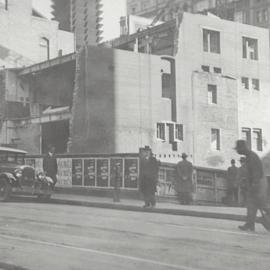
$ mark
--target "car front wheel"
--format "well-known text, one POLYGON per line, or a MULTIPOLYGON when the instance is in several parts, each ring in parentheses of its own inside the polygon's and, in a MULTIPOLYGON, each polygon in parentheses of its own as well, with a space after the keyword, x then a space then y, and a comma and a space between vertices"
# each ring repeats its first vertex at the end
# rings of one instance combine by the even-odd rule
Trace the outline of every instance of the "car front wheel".
POLYGON ((0 202, 7 201, 9 199, 11 192, 11 186, 6 179, 2 178, 0 180, 0 202))

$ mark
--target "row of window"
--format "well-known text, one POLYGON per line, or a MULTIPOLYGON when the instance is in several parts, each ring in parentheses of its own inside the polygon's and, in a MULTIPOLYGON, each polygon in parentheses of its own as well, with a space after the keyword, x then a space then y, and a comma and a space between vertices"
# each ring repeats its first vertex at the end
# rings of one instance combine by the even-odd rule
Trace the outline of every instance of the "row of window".
POLYGON ((258 128, 253 128, 253 129, 244 127, 246 128, 242 128, 242 139, 246 141, 250 149, 253 149, 257 151, 262 151, 263 149, 262 132, 262 130, 258 128))
MULTIPOLYGON (((246 141, 249 148, 254 150, 257 151, 262 151, 263 149, 262 134, 262 130, 257 128, 252 128, 254 129, 248 128, 242 128, 242 139, 246 141)), ((211 129, 211 149, 214 150, 221 150, 221 139, 220 130, 218 129, 211 129)))
MULTIPOLYGON (((218 67, 213 67, 213 73, 221 74, 222 73, 222 69, 218 67)), ((201 68, 204 72, 210 72, 210 66, 204 65, 202 65, 201 68)))
MULTIPOLYGON (((217 104, 217 86, 212 84, 208 84, 208 104, 217 104)), ((260 81, 257 79, 251 79, 252 85, 252 89, 258 91, 260 90, 260 81)), ((249 78, 245 77, 241 77, 243 78, 241 79, 243 88, 248 90, 249 88, 249 78)))
MULTIPOLYGON (((220 54, 221 52, 220 39, 220 32, 212 30, 204 29, 203 30, 203 50, 206 52, 216 53, 220 54)), ((258 40, 256 39, 246 37, 242 37, 242 57, 246 59, 257 60, 258 60, 258 40)))
MULTIPOLYGON (((165 141, 166 139, 166 124, 169 128, 169 136, 170 142, 173 141, 183 141, 183 125, 179 124, 171 123, 157 123, 157 138, 162 140, 165 141)), ((262 130, 257 128, 242 128, 242 139, 246 141, 249 148, 254 150, 257 151, 262 151, 263 149, 262 134, 262 130)), ((211 149, 214 150, 220 151, 221 149, 221 136, 220 129, 212 128, 211 131, 211 149)))
POLYGON ((156 130, 156 134, 157 138, 163 141, 166 141, 166 134, 168 134, 169 135, 169 139, 168 137, 170 143, 172 142, 183 141, 183 125, 181 124, 174 123, 168 122, 170 123, 159 122, 161 123, 157 123, 156 130), (166 133, 166 127, 168 128, 168 132, 166 133))
POLYGON ((259 91, 260 89, 260 83, 259 79, 253 79, 255 78, 250 79, 246 77, 242 77, 241 80, 243 88, 249 90, 250 88, 250 81, 251 83, 252 89, 255 90, 259 91))

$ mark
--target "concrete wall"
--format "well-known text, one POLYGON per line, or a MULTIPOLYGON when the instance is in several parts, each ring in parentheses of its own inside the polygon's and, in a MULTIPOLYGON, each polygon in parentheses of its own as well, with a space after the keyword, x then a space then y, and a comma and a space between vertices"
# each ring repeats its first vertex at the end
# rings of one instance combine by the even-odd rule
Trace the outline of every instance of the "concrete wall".
POLYGON ((60 38, 63 38, 63 32, 59 31, 57 22, 37 17, 32 16, 32 7, 31 0, 9 0, 8 10, 5 10, 2 6, 0 9, 0 65, 5 65, 5 67, 17 67, 45 60, 41 55, 40 40, 43 37, 47 38, 50 42, 50 58, 54 58, 58 56, 58 51, 63 48, 63 53, 70 53, 74 51, 74 47, 73 34, 66 32, 64 38, 65 45, 63 47, 63 42, 59 42, 60 38))
POLYGON ((79 88, 74 101, 73 106, 72 137, 72 145, 71 152, 111 153, 130 152, 137 152, 139 148, 148 145, 156 149, 160 149, 169 151, 172 147, 166 142, 158 142, 156 139, 156 123, 162 121, 171 121, 171 105, 169 100, 162 98, 161 87, 161 70, 163 62, 160 57, 151 55, 141 54, 125 51, 101 48, 89 47, 87 52, 83 52, 80 57, 80 65, 79 88))

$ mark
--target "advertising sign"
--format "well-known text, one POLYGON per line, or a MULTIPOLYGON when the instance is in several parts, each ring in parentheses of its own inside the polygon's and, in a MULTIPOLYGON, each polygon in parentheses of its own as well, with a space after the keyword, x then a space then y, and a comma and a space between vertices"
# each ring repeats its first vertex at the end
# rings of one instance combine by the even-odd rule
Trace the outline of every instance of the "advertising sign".
POLYGON ((116 183, 118 188, 123 186, 123 160, 121 159, 112 158, 110 164, 110 176, 111 174, 110 181, 110 186, 114 188, 116 183), (115 182, 116 180, 117 178, 117 182, 115 182))
POLYGON ((82 167, 82 159, 72 159, 72 185, 82 186, 82 180, 83 176, 82 167))
POLYGON ((124 187, 127 188, 138 188, 138 178, 139 173, 138 168, 138 159, 133 159, 129 158, 131 159, 125 159, 125 164, 124 166, 125 170, 124 187))
POLYGON ((72 186, 72 159, 70 158, 58 158, 57 161, 58 168, 57 179, 57 186, 72 186))
POLYGON ((107 159, 97 159, 97 186, 100 187, 108 187, 109 177, 109 160, 107 159))
POLYGON ((95 159, 85 159, 84 162, 84 185, 87 186, 95 186, 96 184, 96 166, 95 159))

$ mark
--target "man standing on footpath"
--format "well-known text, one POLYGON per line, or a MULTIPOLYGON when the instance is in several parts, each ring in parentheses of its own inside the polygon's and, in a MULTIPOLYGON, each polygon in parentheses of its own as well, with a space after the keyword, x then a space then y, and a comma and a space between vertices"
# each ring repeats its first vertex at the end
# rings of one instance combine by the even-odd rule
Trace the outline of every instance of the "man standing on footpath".
POLYGON ((143 150, 142 153, 140 167, 141 174, 140 177, 140 189, 143 195, 145 204, 143 207, 145 208, 148 207, 155 207, 156 203, 155 195, 157 183, 158 181, 158 174, 159 166, 158 162, 155 157, 154 158, 151 150, 150 147, 146 146, 143 150))
POLYGON ((176 166, 176 176, 175 191, 177 192, 178 200, 183 204, 190 204, 192 200, 193 183, 192 182, 193 167, 192 163, 186 160, 187 158, 187 154, 183 152, 182 157, 183 160, 179 162, 176 166))
POLYGON ((246 164, 246 159, 245 157, 241 157, 240 160, 240 164, 241 164, 239 168, 238 169, 238 181, 240 189, 239 195, 240 195, 239 201, 241 206, 245 206, 246 205, 246 201, 248 184, 248 174, 246 164))
POLYGON ((57 165, 57 161, 55 155, 55 148, 53 145, 49 145, 49 149, 47 155, 44 157, 43 162, 43 168, 45 175, 51 177, 54 183, 54 187, 55 186, 57 181, 57 177, 56 177, 58 169, 57 165))
POLYGON ((248 148, 244 140, 237 140, 235 149, 239 155, 246 155, 247 177, 248 182, 247 195, 247 220, 245 224, 239 227, 240 230, 249 231, 255 231, 255 222, 256 216, 258 209, 264 210, 268 217, 270 214, 270 208, 267 204, 268 186, 267 179, 264 177, 263 166, 261 161, 257 154, 249 149, 248 148))
POLYGON ((231 161, 231 165, 227 170, 227 174, 228 192, 228 196, 229 204, 232 205, 237 204, 238 202, 238 169, 235 165, 235 161, 233 158, 231 161))

